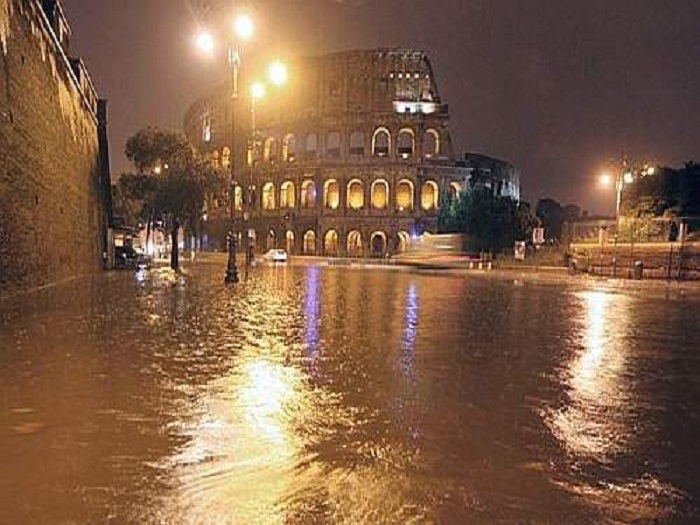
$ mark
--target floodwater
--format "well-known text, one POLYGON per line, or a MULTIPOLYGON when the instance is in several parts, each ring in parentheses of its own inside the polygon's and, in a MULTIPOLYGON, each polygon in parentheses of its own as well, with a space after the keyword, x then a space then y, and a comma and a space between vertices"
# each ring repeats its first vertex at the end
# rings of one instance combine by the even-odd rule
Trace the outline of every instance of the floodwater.
POLYGON ((283 266, 253 269, 246 282, 233 289, 222 286, 223 266, 199 263, 180 278, 163 271, 136 274, 115 273, 0 302, 0 524, 142 523, 147 524, 294 524, 700 523, 700 300, 674 291, 617 289, 594 283, 426 274, 386 270, 283 266))

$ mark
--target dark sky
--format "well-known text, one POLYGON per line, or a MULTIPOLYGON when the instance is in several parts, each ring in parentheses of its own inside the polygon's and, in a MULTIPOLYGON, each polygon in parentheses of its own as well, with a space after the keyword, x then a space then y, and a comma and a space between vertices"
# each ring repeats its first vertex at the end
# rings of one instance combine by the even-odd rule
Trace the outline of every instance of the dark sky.
MULTIPOLYGON (((522 170, 525 195, 531 202, 544 195, 581 204, 593 211, 611 211, 614 198, 596 186, 594 177, 608 159, 623 155, 677 166, 690 159, 700 160, 700 0, 261 0, 253 2, 259 30, 255 46, 281 56, 370 47, 414 47, 429 50, 444 99, 450 104, 453 135, 460 150, 482 152, 510 160, 522 170)), ((224 79, 222 64, 203 61, 191 46, 198 24, 192 7, 203 0, 63 0, 74 31, 74 51, 85 58, 100 94, 110 101, 110 130, 114 174, 128 169, 122 153, 127 135, 148 124, 179 129, 186 106, 215 82, 224 79)))

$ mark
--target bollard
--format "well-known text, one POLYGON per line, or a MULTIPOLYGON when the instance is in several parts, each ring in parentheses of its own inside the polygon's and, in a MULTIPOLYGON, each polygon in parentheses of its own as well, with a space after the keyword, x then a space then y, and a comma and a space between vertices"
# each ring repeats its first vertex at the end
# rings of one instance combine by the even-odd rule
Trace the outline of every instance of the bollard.
POLYGON ((639 261, 635 261, 633 271, 633 279, 636 280, 642 280, 643 276, 643 262, 638 260, 639 261))

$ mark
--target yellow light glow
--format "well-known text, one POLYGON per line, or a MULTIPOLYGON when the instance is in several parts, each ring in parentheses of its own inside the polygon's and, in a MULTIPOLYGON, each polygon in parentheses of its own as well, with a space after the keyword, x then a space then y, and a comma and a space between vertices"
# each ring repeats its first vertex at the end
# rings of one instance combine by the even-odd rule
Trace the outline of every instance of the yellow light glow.
POLYGON ((654 167, 649 167, 646 172, 648 174, 646 175, 652 176, 654 175, 656 171, 654 167))
POLYGON ((630 172, 625 172, 623 181, 624 179, 625 184, 630 184, 634 182, 634 178, 632 173, 630 172))
POLYGON ((271 82, 276 86, 280 86, 286 83, 288 78, 288 71, 286 65, 278 61, 276 61, 270 66, 269 71, 269 77, 271 82))
POLYGON ((600 179, 600 183, 604 186, 608 186, 612 185, 613 181, 613 177, 609 172, 605 172, 601 175, 600 179))
POLYGON ((258 100, 262 99, 266 93, 266 89, 264 83, 257 82, 251 85, 251 94, 254 100, 258 100))
POLYGON ((212 55, 215 47, 215 41, 213 35, 206 31, 202 31, 197 37, 197 46, 202 53, 208 55, 212 55))
POLYGON ((234 25, 235 32, 238 37, 244 40, 249 40, 253 36, 254 30, 254 25, 252 20, 250 16, 246 14, 240 14, 236 19, 234 25))

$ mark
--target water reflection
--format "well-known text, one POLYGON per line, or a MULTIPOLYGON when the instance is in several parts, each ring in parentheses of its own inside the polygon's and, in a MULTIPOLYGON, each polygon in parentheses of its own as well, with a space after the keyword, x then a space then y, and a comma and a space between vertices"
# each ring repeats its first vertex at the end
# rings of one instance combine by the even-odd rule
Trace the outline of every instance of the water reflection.
POLYGON ((408 286, 404 316, 403 349, 402 367, 406 377, 412 377, 414 373, 414 359, 416 340, 418 335, 419 313, 419 293, 416 283, 412 283, 408 286))

